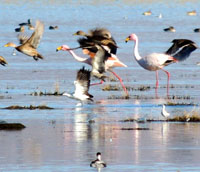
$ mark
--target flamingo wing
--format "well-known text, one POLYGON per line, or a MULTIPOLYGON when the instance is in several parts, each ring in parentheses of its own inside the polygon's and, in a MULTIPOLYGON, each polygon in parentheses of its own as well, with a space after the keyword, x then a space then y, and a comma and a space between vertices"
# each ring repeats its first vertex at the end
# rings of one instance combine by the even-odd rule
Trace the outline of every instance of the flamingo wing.
POLYGON ((172 41, 173 45, 166 51, 166 54, 173 56, 175 54, 177 54, 179 49, 182 49, 187 46, 193 45, 194 47, 198 47, 197 46, 193 41, 186 39, 175 39, 172 41))

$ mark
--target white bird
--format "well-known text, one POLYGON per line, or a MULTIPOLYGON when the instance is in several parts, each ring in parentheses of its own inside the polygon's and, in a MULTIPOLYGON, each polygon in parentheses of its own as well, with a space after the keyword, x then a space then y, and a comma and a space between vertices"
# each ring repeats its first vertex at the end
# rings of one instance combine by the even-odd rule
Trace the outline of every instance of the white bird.
POLYGON ((101 153, 99 152, 98 151, 96 155, 97 157, 98 158, 90 163, 90 167, 99 168, 103 168, 107 166, 105 162, 101 160, 101 153))
POLYGON ((165 105, 163 105, 162 108, 161 115, 166 118, 168 118, 170 115, 171 114, 167 112, 165 108, 165 105))
POLYGON ((77 74, 76 81, 74 81, 75 88, 75 92, 71 94, 67 93, 62 94, 66 96, 67 96, 71 98, 77 99, 81 101, 94 101, 92 100, 93 96, 92 95, 88 93, 90 84, 90 79, 91 71, 87 70, 86 71, 84 67, 78 71, 77 74))
POLYGON ((164 69, 162 68, 172 63, 185 60, 187 58, 188 58, 192 51, 193 51, 198 48, 197 47, 197 46, 193 41, 185 39, 175 39, 172 41, 173 45, 164 53, 153 53, 143 57, 140 56, 138 50, 138 45, 139 43, 138 38, 136 34, 132 34, 128 37, 127 37, 125 41, 133 40, 135 42, 134 51, 134 56, 139 65, 145 69, 151 71, 156 71, 156 90, 158 87, 158 70, 162 70, 166 73, 168 77, 167 88, 167 92, 168 94, 169 84, 170 73, 164 69))

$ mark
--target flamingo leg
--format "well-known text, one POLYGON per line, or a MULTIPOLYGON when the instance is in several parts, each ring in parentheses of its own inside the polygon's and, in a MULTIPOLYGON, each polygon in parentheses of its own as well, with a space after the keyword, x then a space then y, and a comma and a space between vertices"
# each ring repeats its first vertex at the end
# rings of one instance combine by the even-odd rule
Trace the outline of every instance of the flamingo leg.
POLYGON ((122 86, 124 91, 126 94, 127 96, 128 94, 128 92, 124 84, 123 83, 122 79, 113 71, 111 70, 109 70, 113 75, 117 77, 117 78, 120 82, 122 86))
POLYGON ((158 91, 157 93, 159 84, 158 77, 158 69, 156 72, 156 81, 155 94, 157 99, 158 97, 158 91))
POLYGON ((98 83, 89 84, 91 85, 89 86, 100 85, 104 83, 104 81, 102 80, 98 83))
POLYGON ((159 85, 158 76, 158 69, 156 72, 156 89, 157 89, 159 85))
POLYGON ((170 73, 169 72, 163 69, 160 70, 163 70, 167 75, 167 95, 169 95, 169 87, 170 73))

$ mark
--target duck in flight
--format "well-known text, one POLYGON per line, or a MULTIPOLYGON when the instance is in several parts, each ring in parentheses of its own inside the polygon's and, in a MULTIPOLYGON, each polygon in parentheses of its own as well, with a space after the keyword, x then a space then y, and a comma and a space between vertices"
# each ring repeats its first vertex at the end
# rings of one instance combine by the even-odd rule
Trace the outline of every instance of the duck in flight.
POLYGON ((13 47, 18 51, 26 55, 31 56, 35 59, 33 60, 43 59, 43 57, 42 55, 38 53, 37 48, 39 44, 44 31, 44 24, 38 20, 37 22, 36 20, 36 26, 35 30, 32 34, 30 38, 27 37, 23 35, 19 35, 18 37, 20 44, 19 46, 11 42, 9 42, 3 47, 13 47))

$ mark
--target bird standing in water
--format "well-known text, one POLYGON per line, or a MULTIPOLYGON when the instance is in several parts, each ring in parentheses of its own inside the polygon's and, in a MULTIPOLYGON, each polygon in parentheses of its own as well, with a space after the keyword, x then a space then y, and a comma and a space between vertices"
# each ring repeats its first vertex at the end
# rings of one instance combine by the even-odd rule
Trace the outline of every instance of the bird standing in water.
POLYGON ((101 160, 101 154, 99 151, 96 155, 97 157, 98 158, 90 163, 90 167, 99 168, 103 168, 107 166, 105 162, 101 160))
POLYGON ((17 45, 11 42, 10 42, 3 46, 6 47, 13 47, 18 51, 29 56, 31 56, 35 59, 33 60, 43 59, 43 56, 37 52, 37 48, 40 42, 40 40, 43 34, 44 30, 44 24, 42 22, 38 21, 36 21, 36 26, 35 30, 32 34, 30 38, 25 37, 27 36, 19 35, 19 38, 18 36, 21 45, 17 46, 17 45))
POLYGON ((190 54, 196 49, 197 49, 197 46, 193 41, 185 39, 176 39, 172 41, 173 45, 164 53, 153 53, 146 56, 142 57, 139 55, 138 46, 139 43, 138 38, 136 34, 131 34, 131 35, 127 37, 125 41, 127 42, 127 41, 131 40, 135 42, 134 49, 134 56, 139 65, 145 69, 151 71, 156 71, 156 92, 159 84, 158 81, 158 70, 160 70, 164 71, 167 75, 168 79, 167 80, 167 94, 168 96, 169 89, 169 85, 170 73, 162 68, 164 68, 166 66, 173 63, 180 61, 182 61, 189 57, 190 54))

